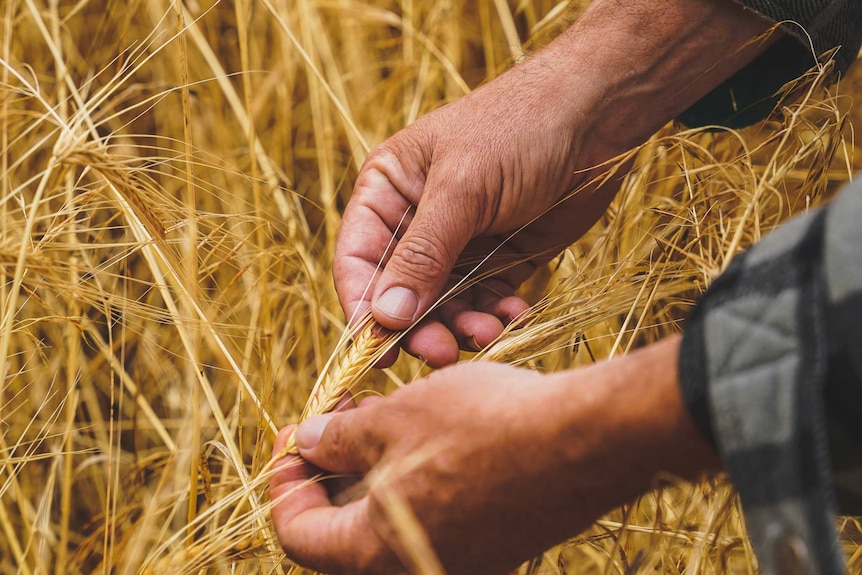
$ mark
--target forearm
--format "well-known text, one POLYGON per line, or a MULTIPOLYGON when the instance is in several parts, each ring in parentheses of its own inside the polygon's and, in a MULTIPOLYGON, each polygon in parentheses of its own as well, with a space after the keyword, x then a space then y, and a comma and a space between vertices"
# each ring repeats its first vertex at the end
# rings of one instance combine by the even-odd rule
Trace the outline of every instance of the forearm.
POLYGON ((589 520, 650 490, 658 473, 667 472, 689 479, 720 469, 721 464, 715 452, 703 438, 688 414, 679 389, 677 367, 680 337, 674 336, 635 352, 580 370, 575 370, 549 376, 549 384, 556 388, 547 398, 548 418, 554 430, 548 444, 560 451, 551 458, 563 462, 561 473, 570 486, 573 501, 582 503, 581 520, 589 520))
POLYGON ((767 46, 768 40, 754 40, 771 26, 767 20, 730 0, 670 0, 659 2, 631 0, 596 0, 577 22, 545 49, 519 67, 525 82, 544 84, 543 90, 554 105, 569 106, 572 124, 584 138, 579 147, 584 157, 585 167, 602 162, 643 142, 665 123, 674 118, 755 57, 767 46))

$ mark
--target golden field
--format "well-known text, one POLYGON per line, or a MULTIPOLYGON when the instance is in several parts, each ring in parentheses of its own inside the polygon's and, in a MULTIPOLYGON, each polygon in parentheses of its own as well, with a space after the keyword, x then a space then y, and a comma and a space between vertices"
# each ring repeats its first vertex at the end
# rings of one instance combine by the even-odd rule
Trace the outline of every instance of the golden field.
MULTIPOLYGON (((346 387, 383 394, 428 372, 419 360, 404 355, 390 371, 367 371, 368 357, 350 351, 330 274, 338 224, 359 166, 370 149, 416 118, 466 93, 547 42, 579 13, 583 2, 536 0, 372 0, 96 1, 4 0, 0 3, 0 528, 0 573, 278 573, 302 571, 284 559, 269 524, 267 474, 275 431, 298 418, 331 356, 346 387)), ((862 94, 862 66, 836 88, 813 72, 769 120, 740 132, 701 132, 670 125, 643 146, 613 206, 599 225, 539 273, 523 294, 536 305, 523 328, 509 332, 479 356, 547 371, 592 363, 679 330, 688 308, 731 258, 780 222, 829 198, 862 162, 853 127, 862 127, 862 107, 853 105, 853 94, 862 94)), ((756 569, 733 492, 722 479, 694 486, 658 477, 655 492, 599 521, 591 530, 521 567, 528 574, 753 573, 756 569)), ((849 517, 840 524, 852 572, 862 572, 862 528, 849 517)))

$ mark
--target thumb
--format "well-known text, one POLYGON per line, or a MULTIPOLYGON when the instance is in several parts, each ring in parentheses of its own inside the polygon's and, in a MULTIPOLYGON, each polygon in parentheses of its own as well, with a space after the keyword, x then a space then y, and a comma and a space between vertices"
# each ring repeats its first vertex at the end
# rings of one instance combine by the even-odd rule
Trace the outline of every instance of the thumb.
POLYGON ((384 327, 395 330, 410 328, 437 300, 461 252, 474 235, 478 215, 464 208, 464 201, 454 201, 450 194, 441 193, 435 189, 434 182, 429 178, 415 215, 384 268, 376 284, 372 301, 372 311, 375 319, 384 327))
POLYGON ((372 468, 378 461, 383 450, 383 444, 368 427, 374 420, 366 417, 356 417, 364 415, 364 410, 351 410, 346 412, 326 414, 309 418, 302 422, 296 430, 294 439, 303 459, 322 469, 336 473, 355 474, 363 474, 372 468))

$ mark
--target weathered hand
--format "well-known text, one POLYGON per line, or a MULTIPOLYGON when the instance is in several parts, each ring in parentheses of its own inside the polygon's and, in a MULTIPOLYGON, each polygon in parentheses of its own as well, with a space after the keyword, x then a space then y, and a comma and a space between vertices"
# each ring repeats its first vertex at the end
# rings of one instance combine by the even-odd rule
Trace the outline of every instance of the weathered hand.
MULTIPOLYGON (((413 326, 442 294, 493 248, 500 248, 485 269, 501 271, 441 306, 410 332, 403 346, 435 367, 455 362, 459 349, 483 348, 502 331, 503 325, 524 311, 528 304, 514 296, 516 288, 538 266, 580 236, 602 213, 615 192, 616 182, 582 191, 558 205, 558 201, 591 177, 589 169, 639 144, 757 54, 765 45, 748 41, 768 27, 768 23, 729 0, 684 0, 625 3, 614 0, 596 0, 584 16, 571 28, 542 51, 470 95, 423 118, 383 143, 369 156, 361 170, 340 231, 334 265, 335 283, 344 312, 354 319, 370 307, 378 323, 395 331, 413 326), (542 214, 546 214, 512 238, 510 234, 542 214), (395 235, 394 249, 386 251, 395 235)), ((379 365, 392 364, 396 355, 389 354, 379 365)))
MULTIPOLYGON (((345 412, 309 419, 300 426, 296 436, 302 458, 288 458, 279 463, 272 480, 273 518, 277 534, 288 556, 304 565, 329 573, 394 573, 406 570, 386 542, 398 542, 383 505, 387 491, 406 503, 420 521, 447 573, 502 573, 567 537, 576 534, 604 512, 649 489, 654 474, 661 469, 689 477, 718 465, 714 454, 701 439, 685 411, 676 382, 677 337, 633 354, 582 370, 545 376, 503 365, 487 363, 463 364, 442 370, 385 398, 345 412), (367 494, 342 506, 333 506, 323 483, 308 481, 323 469, 346 475, 366 476, 371 488, 367 494)), ((276 452, 294 428, 288 427, 278 437, 276 452)))
POLYGON ((582 135, 590 129, 584 118, 578 118, 560 84, 565 71, 553 68, 537 57, 460 100, 420 119, 379 146, 367 159, 356 182, 354 194, 346 210, 337 245, 334 274, 340 299, 347 316, 358 316, 373 303, 376 320, 389 329, 406 329, 434 304, 443 291, 473 269, 484 255, 497 250, 482 271, 503 268, 497 274, 443 304, 408 337, 405 347, 435 368, 456 361, 459 348, 478 350, 490 343, 508 323, 525 310, 528 304, 514 296, 515 290, 535 269, 585 232, 602 213, 616 190, 615 185, 579 193, 509 240, 509 235, 542 214, 587 177, 578 170, 592 164, 582 150, 582 135), (392 253, 383 258, 394 233, 398 240, 392 253), (387 265, 379 277, 374 275, 381 260, 387 265))

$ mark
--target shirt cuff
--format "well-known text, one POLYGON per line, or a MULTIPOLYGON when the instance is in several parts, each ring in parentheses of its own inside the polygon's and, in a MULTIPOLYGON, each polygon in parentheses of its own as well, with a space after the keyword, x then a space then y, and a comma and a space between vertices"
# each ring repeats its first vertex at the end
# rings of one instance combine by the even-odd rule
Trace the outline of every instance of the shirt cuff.
POLYGON ((720 455, 741 498, 751 539, 764 573, 792 572, 782 561, 797 560, 806 562, 796 573, 842 574, 843 560, 834 526, 836 490, 840 500, 855 495, 862 466, 858 404, 850 404, 862 394, 862 359, 857 352, 862 344, 862 188, 861 178, 829 205, 789 221, 734 261, 708 290, 686 322, 680 353, 680 386, 688 408, 703 433, 720 455))
POLYGON ((782 86, 806 72, 815 64, 815 55, 820 56, 837 48, 834 58, 836 69, 835 76, 843 74, 856 59, 862 43, 862 13, 856 0, 740 0, 742 4, 774 22, 778 22, 787 34, 766 50, 756 59, 720 85, 680 115, 679 120, 688 127, 700 127, 712 125, 736 129, 750 125, 768 116, 780 99, 782 86))

